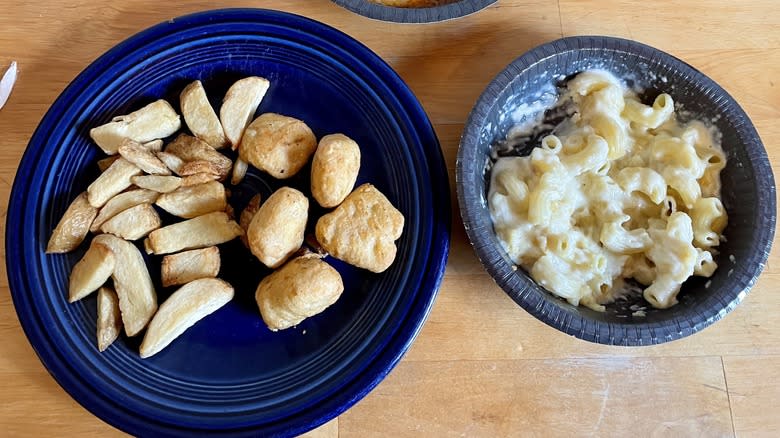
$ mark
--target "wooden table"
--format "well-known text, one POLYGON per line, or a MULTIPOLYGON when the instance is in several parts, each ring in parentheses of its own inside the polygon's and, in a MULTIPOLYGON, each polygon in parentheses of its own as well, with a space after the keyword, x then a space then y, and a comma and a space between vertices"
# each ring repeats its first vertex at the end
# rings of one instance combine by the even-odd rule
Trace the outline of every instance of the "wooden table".
MULTIPOLYGON (((626 436, 780 436, 780 419, 775 410, 780 402, 780 293, 780 251, 773 251, 762 277, 744 302, 733 313, 698 335, 664 345, 635 349, 590 344, 559 333, 526 314, 493 283, 471 251, 453 201, 452 249, 442 289, 424 329, 402 362, 371 394, 338 418, 311 433, 322 437, 407 436, 626 436)), ((95 58, 125 38, 149 26, 180 15, 216 7, 267 7, 305 15, 336 27, 365 43, 391 64, 415 91, 436 127, 449 168, 453 194, 455 158, 463 122, 486 83, 509 62, 533 46, 565 35, 604 34, 636 39, 682 58, 716 80, 740 102, 757 126, 776 170, 780 163, 780 18, 776 0, 693 0, 682 2, 667 0, 505 0, 470 17, 432 25, 399 25, 372 21, 349 12, 325 0, 188 1, 126 0, 119 2, 88 0, 54 0, 30 2, 3 1, 0 10, 0 68, 17 59, 20 79, 6 107, 0 111, 0 186, 4 217, 10 188, 21 156, 32 133, 51 103, 70 81, 95 58)), ((20 329, 4 274, 0 282, 0 436, 109 436, 122 434, 89 413, 66 394, 44 369, 20 329)))

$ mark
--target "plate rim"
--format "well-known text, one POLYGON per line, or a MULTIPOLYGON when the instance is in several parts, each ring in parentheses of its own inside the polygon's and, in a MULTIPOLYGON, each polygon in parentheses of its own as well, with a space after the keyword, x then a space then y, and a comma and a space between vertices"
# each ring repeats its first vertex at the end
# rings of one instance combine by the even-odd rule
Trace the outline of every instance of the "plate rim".
POLYGON ((9 198, 9 214, 6 218, 6 267, 14 309, 27 339, 48 372, 71 397, 95 416, 119 429, 137 434, 186 432, 195 434, 205 432, 232 435, 254 435, 259 432, 285 435, 301 433, 318 426, 344 412, 370 392, 395 367, 419 334, 435 301, 443 279, 450 247, 451 209, 450 192, 443 153, 431 122, 419 101, 408 86, 384 60, 362 43, 334 27, 307 17, 282 11, 257 8, 224 8, 197 12, 185 15, 148 27, 116 44, 84 68, 57 97, 41 119, 30 139, 18 166, 9 198), (287 24, 304 23, 328 34, 342 50, 360 51, 372 69, 379 69, 389 82, 412 124, 407 127, 414 130, 421 140, 420 147, 426 159, 432 185, 440 189, 432 198, 433 206, 441 207, 432 221, 428 268, 410 305, 393 338, 388 339, 386 345, 354 376, 344 384, 342 393, 329 396, 315 407, 278 421, 229 429, 191 429, 168 423, 162 425, 147 416, 142 420, 133 417, 132 413, 115 403, 109 408, 92 404, 105 397, 90 388, 57 350, 51 347, 37 313, 27 304, 36 298, 20 295, 36 288, 28 286, 19 263, 12 264, 13 256, 25 254, 19 231, 23 229, 26 181, 41 158, 40 147, 32 147, 49 138, 64 116, 64 109, 82 93, 90 76, 101 75, 112 60, 133 48, 143 47, 162 37, 209 22, 231 22, 250 21, 267 23, 269 19, 287 24))
POLYGON ((463 0, 453 3, 427 8, 401 8, 382 5, 365 0, 330 0, 334 3, 350 11, 368 18, 383 21, 407 24, 421 24, 445 21, 464 17, 475 13, 497 2, 499 0, 463 0))

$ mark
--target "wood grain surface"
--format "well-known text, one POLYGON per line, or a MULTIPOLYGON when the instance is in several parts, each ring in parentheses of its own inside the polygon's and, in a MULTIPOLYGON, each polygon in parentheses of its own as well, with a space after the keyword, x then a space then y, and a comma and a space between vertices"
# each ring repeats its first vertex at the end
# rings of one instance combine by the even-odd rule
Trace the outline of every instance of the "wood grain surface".
MULTIPOLYGON (((638 349, 593 345, 562 334, 537 321, 514 304, 483 270, 467 241, 454 201, 452 247, 444 283, 429 319, 410 351, 383 383, 346 413, 307 435, 319 437, 412 436, 780 436, 780 419, 775 410, 780 399, 780 321, 780 252, 773 250, 764 273, 743 304, 723 320, 695 336, 663 345, 638 349)), ((402 25, 373 21, 351 13, 325 0, 220 1, 218 7, 263 7, 302 14, 338 28, 361 41, 389 62, 416 93, 435 125, 447 161, 453 194, 455 158, 462 126, 475 100, 495 74, 525 50, 563 35, 602 34, 635 39, 676 55, 713 78, 738 100, 757 126, 775 170, 780 169, 780 18, 775 0, 656 0, 504 0, 475 15, 449 22, 425 25, 402 25)), ((19 62, 19 80, 5 108, 0 111, 0 195, 4 219, 14 174, 28 141, 43 114, 68 83, 95 58, 124 39, 149 26, 183 14, 214 8, 215 2, 132 0, 117 2, 90 0, 53 0, 42 2, 0 1, 0 70, 13 60, 19 62)), ((121 436, 120 432, 90 414, 61 389, 42 366, 19 325, 10 296, 6 275, 0 276, 0 434, 4 436, 121 436)))

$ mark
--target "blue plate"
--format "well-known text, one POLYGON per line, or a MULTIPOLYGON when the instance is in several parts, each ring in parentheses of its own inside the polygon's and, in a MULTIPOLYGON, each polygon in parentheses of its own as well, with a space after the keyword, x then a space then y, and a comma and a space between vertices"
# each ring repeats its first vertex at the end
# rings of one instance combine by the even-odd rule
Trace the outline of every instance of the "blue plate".
MULTIPOLYGON (((264 10, 219 10, 182 17, 149 29, 116 46, 81 73, 54 103, 33 136, 16 174, 7 217, 6 258, 13 300, 23 328, 40 359, 62 387, 91 412, 120 429, 136 435, 193 435, 211 431, 229 435, 292 435, 311 429, 340 414, 368 393, 394 367, 418 333, 432 305, 443 274, 449 245, 450 205, 445 165, 433 128, 416 98, 393 70, 369 49, 337 30, 299 16, 264 10), (53 228, 73 198, 96 177, 99 150, 88 138, 88 129, 163 97, 178 108, 178 94, 189 81, 200 78, 216 106, 233 80, 250 75, 265 76, 272 85, 258 112, 277 112, 306 120, 318 137, 335 132, 345 133, 360 143, 363 157, 358 183, 372 182, 405 214, 406 224, 395 263, 383 274, 374 274, 328 259, 344 277, 345 292, 335 306, 291 329, 273 334, 264 326, 254 301, 254 290, 266 272, 237 241, 222 245, 223 265, 221 276, 237 287, 235 300, 200 322, 156 356, 142 361, 137 353, 140 338, 121 337, 102 355, 96 349, 96 309, 94 296, 72 305, 66 302, 69 271, 85 250, 63 255, 45 255, 44 248, 53 228)), ((238 213, 255 191, 267 195, 281 183, 263 174, 251 173, 242 185, 232 188, 232 202, 238 213)), ((286 183, 308 192, 307 168, 300 176, 286 183)), ((160 303, 173 291, 157 287, 160 303)), ((312 209, 310 226, 322 211, 312 209)), ((158 286, 159 269, 150 269, 158 286)), ((159 266, 159 259, 150 258, 149 266, 159 266)))

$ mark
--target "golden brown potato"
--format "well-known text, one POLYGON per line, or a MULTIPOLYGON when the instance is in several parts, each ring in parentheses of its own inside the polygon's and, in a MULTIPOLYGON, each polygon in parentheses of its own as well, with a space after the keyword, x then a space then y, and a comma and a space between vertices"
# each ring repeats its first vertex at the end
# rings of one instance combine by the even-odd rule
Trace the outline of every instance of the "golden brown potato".
POLYGON ((107 157, 100 160, 98 160, 97 164, 100 171, 101 172, 103 172, 108 168, 119 158, 120 158, 120 155, 113 155, 107 157))
POLYGON ((181 168, 185 163, 182 159, 175 155, 167 152, 160 151, 155 153, 156 157, 162 161, 172 172, 178 175, 181 168))
POLYGON ((401 235, 404 223, 404 217, 387 199, 384 195, 371 184, 363 184, 354 191, 332 212, 321 217, 317 222, 315 231, 317 239, 325 250, 333 256, 355 266, 379 273, 384 271, 393 263, 397 250, 395 242, 401 235))
POLYGON ((162 261, 161 270, 162 286, 165 287, 176 285, 182 285, 201 278, 212 278, 217 276, 219 272, 221 263, 219 250, 215 245, 207 248, 192 250, 170 255, 164 256, 162 261))
POLYGON ((180 100, 182 114, 187 125, 192 133, 216 149, 225 147, 228 143, 221 124, 207 97, 206 93, 201 81, 197 80, 189 84, 181 93, 180 100))
POLYGON ((184 187, 181 187, 171 192, 160 195, 156 202, 157 205, 173 215, 184 218, 193 218, 208 213, 216 211, 223 211, 227 204, 226 196, 224 186, 220 183, 213 180, 207 183, 184 187))
POLYGON ((177 156, 186 163, 196 161, 205 161, 210 163, 217 169, 221 179, 225 179, 230 173, 232 165, 232 161, 228 158, 220 153, 203 141, 197 138, 185 134, 181 134, 168 145, 165 151, 169 153, 177 156))
POLYGON ((123 211, 141 204, 148 203, 154 203, 160 194, 154 191, 145 189, 135 189, 118 194, 109 200, 100 210, 97 216, 90 227, 90 231, 94 233, 98 233, 101 227, 105 222, 123 211))
POLYGON ((158 229, 163 224, 157 212, 149 203, 143 203, 124 210, 105 222, 101 227, 101 231, 120 237, 126 240, 133 241, 144 237, 154 230, 158 229))
POLYGON ((287 187, 282 187, 272 194, 260 208, 254 216, 249 226, 247 236, 251 252, 264 264, 272 269, 281 265, 296 251, 300 248, 304 238, 304 233, 308 215, 308 199, 298 190, 287 187))
POLYGON ((103 206, 109 200, 129 187, 134 183, 131 180, 134 176, 142 174, 142 170, 130 162, 123 158, 118 158, 111 166, 98 176, 94 182, 88 186, 87 192, 89 201, 91 205, 98 208, 103 206))
POLYGON ((144 260, 139 250, 131 243, 109 234, 102 234, 94 237, 93 242, 108 246, 114 254, 116 261, 112 276, 119 300, 120 309, 125 331, 128 336, 135 336, 145 327, 157 310, 157 296, 144 260))
POLYGON ((202 160, 198 160, 185 163, 180 169, 179 175, 184 176, 188 176, 200 173, 206 173, 215 175, 219 179, 221 170, 217 165, 211 162, 202 160))
POLYGON ((176 338, 194 324, 228 303, 234 297, 234 290, 231 285, 220 279, 207 278, 193 281, 184 285, 171 295, 160 307, 157 313, 150 323, 140 348, 140 357, 146 358, 156 354, 167 346, 176 338))
POLYGON ((97 339, 99 352, 105 351, 117 338, 122 328, 121 316, 119 306, 119 299, 116 292, 110 287, 105 286, 98 289, 97 304, 97 339))
POLYGON ((241 213, 239 220, 239 224, 245 233, 241 238, 241 240, 245 247, 249 248, 249 244, 246 235, 247 237, 248 230, 252 220, 259 209, 261 202, 261 194, 255 194, 250 200, 247 205, 241 213))
POLYGON ((180 250, 201 248, 220 244, 231 240, 243 234, 241 227, 224 212, 213 212, 191 219, 164 227, 154 231, 150 234, 148 247, 154 254, 166 254, 180 251, 180 250))
POLYGON ((129 139, 144 143, 167 137, 179 130, 181 126, 180 118, 171 105, 166 101, 161 99, 127 115, 115 117, 111 122, 90 130, 90 136, 106 154, 111 155, 116 154, 120 145, 124 139, 129 139))
POLYGON ((233 170, 231 178, 231 185, 238 185, 242 181, 246 174, 248 169, 248 163, 244 161, 240 157, 236 159, 233 165, 233 170))
POLYGON ((264 278, 257 288, 255 296, 262 318, 270 330, 275 331, 295 326, 305 319, 320 313, 337 301, 344 289, 341 276, 335 269, 325 262, 318 258, 300 257, 292 260, 276 271, 264 278))
POLYGON ((311 172, 311 187, 312 195, 322 207, 331 208, 339 205, 353 189, 359 173, 361 156, 360 149, 357 143, 343 134, 333 134, 325 136, 321 139, 313 158, 311 172))
POLYGON ((168 193, 175 190, 181 186, 181 178, 174 176, 150 175, 139 175, 131 178, 132 183, 141 188, 151 190, 160 193, 168 193))
POLYGON ((292 177, 307 163, 317 146, 316 138, 310 128, 304 122, 294 118, 272 113, 267 113, 257 117, 246 129, 239 150, 240 159, 278 179, 284 179, 292 177))
POLYGON ((219 178, 219 176, 211 173, 206 173, 202 172, 200 173, 196 173, 182 177, 181 182, 181 188, 191 186, 208 183, 208 182, 217 181, 219 178))
POLYGON ((112 274, 114 269, 116 260, 114 254, 108 246, 96 242, 92 242, 82 259, 73 266, 69 281, 69 296, 68 301, 72 303, 81 299, 87 296, 104 284, 112 274))
POLYGON ((132 163, 146 173, 156 175, 170 175, 171 171, 163 162, 156 157, 154 153, 139 143, 125 138, 118 148, 119 154, 128 161, 132 163))
POLYGON ((252 120, 257 109, 268 89, 270 85, 269 81, 260 77, 247 77, 234 83, 227 92, 220 110, 220 119, 225 135, 231 144, 234 150, 238 147, 245 129, 252 120))
POLYGON ((97 215, 98 210, 89 203, 87 191, 77 196, 69 206, 58 223, 53 232, 47 245, 46 253, 62 253, 69 252, 77 248, 83 241, 89 231, 91 225, 97 215))

